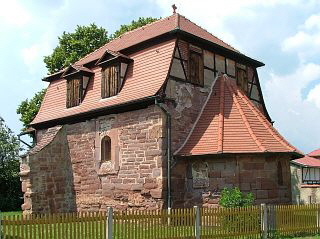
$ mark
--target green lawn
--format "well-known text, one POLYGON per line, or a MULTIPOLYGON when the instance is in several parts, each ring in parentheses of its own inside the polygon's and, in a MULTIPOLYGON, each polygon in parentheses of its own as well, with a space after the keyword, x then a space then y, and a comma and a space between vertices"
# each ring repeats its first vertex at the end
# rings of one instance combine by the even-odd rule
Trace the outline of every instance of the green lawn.
POLYGON ((20 215, 22 214, 22 211, 15 211, 13 212, 1 212, 0 215, 3 216, 20 215))

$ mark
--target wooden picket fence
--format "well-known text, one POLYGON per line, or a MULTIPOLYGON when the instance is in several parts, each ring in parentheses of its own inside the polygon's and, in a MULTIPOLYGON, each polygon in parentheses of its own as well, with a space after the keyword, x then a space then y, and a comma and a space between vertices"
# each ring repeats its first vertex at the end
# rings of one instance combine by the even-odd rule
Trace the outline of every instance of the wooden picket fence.
POLYGON ((268 205, 268 233, 270 237, 275 235, 282 236, 289 236, 297 235, 295 236, 304 235, 314 235, 320 233, 320 204, 310 204, 306 205, 268 205))
POLYGON ((2 234, 4 239, 75 239, 106 239, 106 213, 98 212, 82 212, 80 213, 50 214, 21 216, 23 215, 14 215, 4 216, 1 221, 2 234))
POLYGON ((263 238, 279 236, 304 235, 312 235, 319 234, 320 230, 320 205, 280 205, 256 206, 240 208, 200 208, 152 210, 116 211, 115 213, 111 208, 108 213, 96 212, 71 213, 63 214, 32 215, 24 217, 21 215, 5 216, 0 218, 2 234, 2 239, 106 239, 195 239, 226 238, 263 238))

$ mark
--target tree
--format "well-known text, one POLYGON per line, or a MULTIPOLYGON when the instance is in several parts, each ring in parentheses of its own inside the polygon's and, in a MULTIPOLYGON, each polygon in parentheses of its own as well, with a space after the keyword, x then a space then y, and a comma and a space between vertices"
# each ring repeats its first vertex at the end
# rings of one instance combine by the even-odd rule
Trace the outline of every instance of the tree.
POLYGON ((55 48, 52 54, 44 57, 44 62, 49 72, 50 73, 54 73, 65 67, 78 60, 89 53, 105 44, 109 40, 107 32, 104 28, 98 27, 94 23, 87 26, 77 26, 75 32, 69 33, 63 32, 62 36, 58 37, 59 41, 59 45, 55 48))
POLYGON ((27 99, 21 102, 17 109, 17 114, 21 114, 20 120, 23 124, 25 130, 32 121, 38 112, 39 110, 46 91, 46 89, 43 89, 35 94, 30 100, 27 99))
POLYGON ((120 36, 126 32, 131 31, 137 28, 141 27, 145 25, 153 22, 157 20, 158 20, 158 18, 146 17, 147 18, 141 17, 137 20, 133 20, 130 24, 121 25, 119 30, 115 31, 115 33, 110 36, 110 38, 111 40, 116 38, 120 36))
MULTIPOLYGON (((54 49, 52 54, 44 57, 44 62, 50 74, 57 72, 80 59, 89 53, 100 47, 111 40, 118 37, 124 33, 158 20, 157 18, 147 17, 140 17, 137 21, 133 20, 131 24, 121 25, 119 30, 115 31, 113 35, 108 36, 106 29, 99 27, 94 24, 90 24, 89 26, 77 26, 75 32, 69 33, 63 32, 62 36, 58 37, 59 42, 58 46, 54 49)), ((20 121, 23 123, 24 129, 30 124, 38 112, 46 90, 45 89, 35 94, 30 101, 27 99, 21 102, 16 113, 21 114, 20 121)))
POLYGON ((6 126, 4 121, 0 116, 0 211, 9 211, 18 209, 21 205, 21 196, 22 196, 20 180, 19 175, 19 160, 18 156, 19 150, 19 144, 18 140, 14 135, 12 131, 6 126))

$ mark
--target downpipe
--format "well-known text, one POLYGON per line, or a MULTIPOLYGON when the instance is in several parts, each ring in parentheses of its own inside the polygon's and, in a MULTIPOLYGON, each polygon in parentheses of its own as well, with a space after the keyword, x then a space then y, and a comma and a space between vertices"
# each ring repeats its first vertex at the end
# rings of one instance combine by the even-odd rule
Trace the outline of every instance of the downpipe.
POLYGON ((155 105, 156 105, 165 113, 166 117, 166 123, 167 143, 167 204, 168 208, 171 208, 172 204, 171 187, 171 161, 172 157, 171 140, 171 115, 169 111, 163 107, 162 103, 160 103, 158 98, 155 98, 155 105))

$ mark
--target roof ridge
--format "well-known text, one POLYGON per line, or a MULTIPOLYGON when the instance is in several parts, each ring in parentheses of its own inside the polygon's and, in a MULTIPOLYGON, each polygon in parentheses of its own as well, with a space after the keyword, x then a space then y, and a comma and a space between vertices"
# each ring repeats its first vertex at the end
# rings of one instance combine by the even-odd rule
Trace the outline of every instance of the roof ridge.
POLYGON ((93 51, 89 53, 77 61, 76 63, 87 57, 91 55, 95 52, 101 49, 106 46, 106 45, 119 39, 125 35, 129 34, 130 33, 134 32, 141 29, 142 28, 146 27, 159 22, 169 18, 175 15, 174 13, 173 15, 171 15, 165 18, 161 18, 158 20, 147 24, 143 26, 139 27, 127 32, 125 32, 119 36, 115 38, 110 41, 106 42, 105 44, 93 51))
POLYGON ((243 100, 249 107, 253 112, 259 120, 269 132, 277 141, 283 145, 283 146, 288 147, 292 150, 296 151, 295 147, 294 147, 282 137, 279 133, 265 118, 262 114, 253 104, 249 98, 244 95, 240 94, 240 96, 243 100))
POLYGON ((214 87, 219 77, 222 77, 218 75, 217 75, 212 83, 211 88, 207 97, 193 125, 189 133, 183 143, 174 153, 174 155, 179 153, 179 151, 181 151, 189 140, 189 139, 191 136, 203 113, 205 108, 209 101, 213 92, 214 87))
POLYGON ((204 28, 200 26, 186 17, 180 14, 177 15, 179 15, 188 21, 192 23, 206 32, 219 40, 231 48, 232 48, 239 53, 243 54, 241 52, 229 44, 224 41, 219 37, 218 37, 210 32, 204 28))
POLYGON ((232 94, 232 98, 233 98, 237 109, 241 117, 244 122, 251 137, 259 148, 263 151, 265 152, 267 151, 260 141, 254 133, 243 110, 242 109, 238 99, 237 96, 242 100, 243 100, 240 93, 240 97, 239 95, 236 88, 235 90, 232 85, 228 82, 226 84, 229 90, 232 94))

